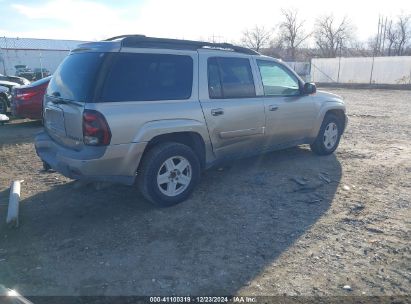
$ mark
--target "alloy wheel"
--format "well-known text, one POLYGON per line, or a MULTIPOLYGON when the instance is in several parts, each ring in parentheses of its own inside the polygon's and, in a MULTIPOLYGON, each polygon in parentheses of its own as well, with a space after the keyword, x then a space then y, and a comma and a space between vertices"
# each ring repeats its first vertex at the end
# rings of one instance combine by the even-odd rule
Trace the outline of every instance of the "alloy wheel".
POLYGON ((327 149, 332 149, 335 145, 337 143, 338 137, 338 127, 336 123, 334 122, 330 122, 326 127, 324 133, 323 140, 324 144, 327 149))
POLYGON ((192 169, 190 164, 188 160, 181 156, 174 156, 169 158, 161 165, 157 175, 157 184, 160 191, 164 194, 168 196, 173 197, 178 195, 185 191, 190 184, 192 177, 192 169))

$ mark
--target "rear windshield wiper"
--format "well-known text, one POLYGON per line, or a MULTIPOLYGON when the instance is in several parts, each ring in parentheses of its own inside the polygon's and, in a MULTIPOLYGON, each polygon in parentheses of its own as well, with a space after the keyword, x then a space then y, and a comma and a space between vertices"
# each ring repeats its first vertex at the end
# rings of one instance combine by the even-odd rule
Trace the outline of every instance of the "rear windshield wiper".
POLYGON ((72 104, 78 106, 83 106, 84 104, 84 102, 76 101, 68 99, 62 98, 61 98, 59 93, 57 92, 53 92, 55 93, 52 93, 49 99, 53 104, 72 104))
POLYGON ((51 102, 55 104, 66 104, 67 102, 66 100, 62 99, 51 99, 51 102))
POLYGON ((51 96, 54 98, 51 98, 51 101, 55 104, 63 104, 67 103, 67 101, 61 98, 60 99, 61 95, 59 92, 56 91, 51 94, 51 96))

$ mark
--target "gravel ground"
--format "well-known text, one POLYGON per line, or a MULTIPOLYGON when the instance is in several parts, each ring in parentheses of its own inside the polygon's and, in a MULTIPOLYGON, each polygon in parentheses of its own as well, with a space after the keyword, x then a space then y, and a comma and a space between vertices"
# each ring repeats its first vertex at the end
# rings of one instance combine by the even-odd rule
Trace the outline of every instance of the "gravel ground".
POLYGON ((204 172, 200 185, 189 200, 173 208, 161 209, 153 207, 132 187, 114 185, 98 190, 91 186, 78 187, 71 181, 56 173, 43 173, 33 146, 33 134, 42 129, 38 123, 19 120, 0 128, 0 283, 18 290, 25 295, 200 295, 236 294, 245 295, 410 295, 411 285, 411 177, 411 91, 328 89, 346 99, 350 119, 349 126, 336 153, 325 157, 316 156, 305 146, 238 161, 204 172), (10 229, 5 224, 10 181, 23 178, 19 229, 10 229))

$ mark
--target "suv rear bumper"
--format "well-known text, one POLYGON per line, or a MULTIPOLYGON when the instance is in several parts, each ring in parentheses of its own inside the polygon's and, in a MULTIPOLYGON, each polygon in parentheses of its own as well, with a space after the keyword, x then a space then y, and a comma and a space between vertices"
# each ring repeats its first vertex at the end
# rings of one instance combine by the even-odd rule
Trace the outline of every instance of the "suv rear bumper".
POLYGON ((103 147, 92 147, 88 146, 79 152, 62 146, 55 142, 51 138, 45 131, 36 136, 35 141, 35 148, 37 154, 43 162, 47 163, 50 167, 68 178, 82 180, 112 182, 130 185, 134 183, 137 168, 142 155, 146 146, 146 142, 138 143, 122 144, 103 147))

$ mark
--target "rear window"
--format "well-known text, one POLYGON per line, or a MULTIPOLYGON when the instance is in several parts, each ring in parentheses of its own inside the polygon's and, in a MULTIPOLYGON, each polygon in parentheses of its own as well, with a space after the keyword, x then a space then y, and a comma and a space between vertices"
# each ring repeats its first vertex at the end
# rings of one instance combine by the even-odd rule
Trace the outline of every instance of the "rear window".
POLYGON ((79 53, 77 54, 72 54, 66 57, 56 70, 48 86, 47 95, 57 96, 64 99, 86 102, 85 101, 92 99, 92 95, 94 86, 94 82, 99 68, 104 56, 104 53, 79 53))
POLYGON ((112 67, 108 74, 104 83, 100 100, 104 102, 129 101, 173 100, 183 100, 191 97, 193 78, 193 61, 191 57, 183 55, 152 54, 120 53, 115 56, 112 67))

